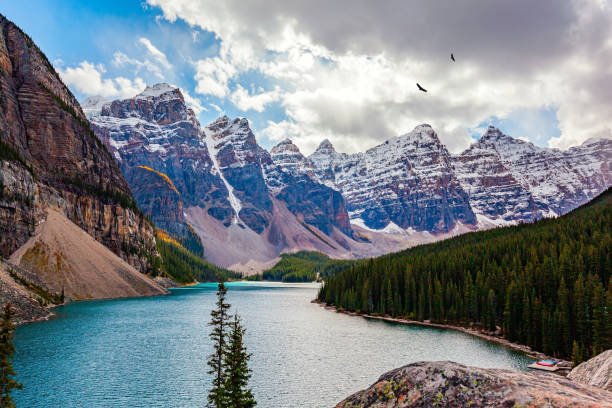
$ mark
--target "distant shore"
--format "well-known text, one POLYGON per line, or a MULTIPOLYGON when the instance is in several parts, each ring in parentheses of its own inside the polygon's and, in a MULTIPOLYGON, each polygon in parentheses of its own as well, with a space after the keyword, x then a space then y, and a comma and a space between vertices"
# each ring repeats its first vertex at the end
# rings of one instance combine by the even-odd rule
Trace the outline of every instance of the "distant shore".
MULTIPOLYGON (((359 316, 369 319, 373 319, 402 324, 411 325, 415 325, 453 330, 481 338, 482 339, 493 342, 514 350, 519 351, 529 356, 541 360, 543 359, 559 361, 563 367, 568 367, 567 372, 571 367, 572 363, 568 361, 552 357, 540 352, 535 351, 528 346, 511 342, 501 337, 484 333, 477 330, 459 326, 421 321, 386 316, 372 315, 364 313, 360 313, 344 310, 339 310, 336 306, 329 305, 324 302, 315 299, 311 302, 318 304, 326 309, 353 316, 359 316)), ((556 372, 560 374, 567 370, 563 368, 556 372)))

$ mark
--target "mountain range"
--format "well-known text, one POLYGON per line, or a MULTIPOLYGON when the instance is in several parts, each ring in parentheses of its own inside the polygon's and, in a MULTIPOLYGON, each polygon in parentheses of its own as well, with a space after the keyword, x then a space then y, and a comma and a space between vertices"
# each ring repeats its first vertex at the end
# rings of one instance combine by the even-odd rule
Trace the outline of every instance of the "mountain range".
POLYGON ((525 222, 563 214, 596 196, 612 184, 612 140, 592 139, 568 150, 543 148, 505 134, 495 127, 489 127, 481 138, 460 154, 451 154, 441 142, 433 128, 426 124, 363 152, 351 154, 337 152, 328 140, 323 140, 314 153, 306 158, 291 140, 284 140, 268 151, 259 146, 247 119, 222 117, 205 126, 201 125, 178 88, 163 83, 149 87, 136 97, 106 102, 100 97, 89 98, 83 105, 94 131, 110 150, 126 179, 138 204, 158 226, 179 237, 195 230, 203 244, 207 259, 219 265, 244 272, 260 269, 274 261, 281 252, 316 249, 338 259, 373 256, 469 231, 525 222))

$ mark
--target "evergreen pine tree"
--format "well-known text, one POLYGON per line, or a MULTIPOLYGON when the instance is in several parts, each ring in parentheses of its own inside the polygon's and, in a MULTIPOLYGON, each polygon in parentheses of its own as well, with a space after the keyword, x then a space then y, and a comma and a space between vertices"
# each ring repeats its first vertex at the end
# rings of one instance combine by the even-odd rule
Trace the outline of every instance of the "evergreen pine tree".
POLYGON ((225 301, 227 289, 222 281, 218 286, 216 308, 211 311, 211 319, 208 325, 213 327, 210 336, 213 344, 214 352, 210 355, 207 363, 209 367, 208 373, 213 375, 213 384, 208 396, 208 406, 214 408, 224 408, 229 407, 227 392, 225 388, 225 379, 224 362, 226 353, 228 348, 227 341, 227 332, 231 316, 229 312, 231 305, 225 301))
POLYGON ((21 389, 22 385, 13 378, 16 374, 12 366, 12 358, 15 348, 12 341, 14 326, 12 322, 13 311, 10 303, 6 303, 3 309, 0 326, 0 407, 5 408, 10 408, 15 407, 11 394, 13 389, 21 389))
POLYGON ((577 342, 576 340, 573 341, 572 352, 572 360, 574 364, 574 367, 581 363, 583 359, 580 347, 577 342))
POLYGON ((490 331, 496 331, 496 310, 497 308, 496 303, 496 299, 494 291, 490 288, 488 295, 488 311, 487 326, 490 331))
POLYGON ((229 405, 233 408, 249 408, 254 407, 256 403, 251 390, 248 386, 248 382, 251 376, 251 371, 248 366, 248 361, 251 355, 247 353, 246 348, 243 343, 243 336, 245 331, 242 327, 238 315, 234 315, 234 320, 231 324, 231 332, 229 335, 229 345, 225 360, 225 389, 229 405))

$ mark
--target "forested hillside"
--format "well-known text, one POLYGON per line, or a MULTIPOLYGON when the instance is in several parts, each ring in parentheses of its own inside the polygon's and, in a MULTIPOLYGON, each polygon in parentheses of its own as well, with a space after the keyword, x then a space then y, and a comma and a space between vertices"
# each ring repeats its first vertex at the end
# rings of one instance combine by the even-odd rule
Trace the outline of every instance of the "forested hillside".
POLYGON ((156 240, 157 250, 161 256, 157 270, 161 269, 167 275, 179 283, 203 282, 225 280, 238 277, 236 273, 223 269, 209 263, 201 257, 196 255, 175 239, 163 231, 157 229, 156 240))
POLYGON ((552 355, 581 360, 612 347, 612 188, 592 201, 562 217, 542 220, 535 223, 467 234, 441 242, 417 247, 364 262, 329 279, 319 293, 319 300, 349 310, 381 315, 402 316, 413 319, 461 325, 476 324, 491 331, 500 325, 506 338, 552 355))
POLYGON ((317 278, 326 279, 345 269, 349 268, 356 263, 356 261, 338 260, 332 259, 320 252, 312 251, 301 251, 291 254, 281 254, 281 260, 271 268, 263 272, 263 274, 254 278, 272 281, 295 282, 314 282, 317 278))

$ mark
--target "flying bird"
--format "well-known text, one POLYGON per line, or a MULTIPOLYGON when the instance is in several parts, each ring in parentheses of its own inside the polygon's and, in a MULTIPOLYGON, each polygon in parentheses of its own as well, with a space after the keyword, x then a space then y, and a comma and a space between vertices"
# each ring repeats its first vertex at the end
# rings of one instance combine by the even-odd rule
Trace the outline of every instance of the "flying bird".
POLYGON ((455 61, 455 59, 453 53, 451 53, 451 59, 454 63, 455 61))
POLYGON ((416 84, 419 90, 425 92, 427 92, 427 90, 423 88, 420 84, 416 83, 418 84, 416 84))

